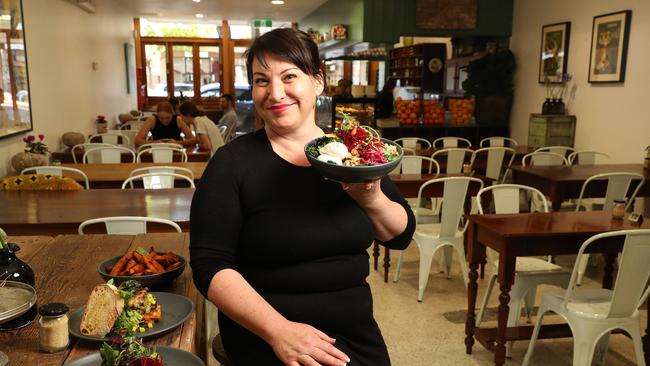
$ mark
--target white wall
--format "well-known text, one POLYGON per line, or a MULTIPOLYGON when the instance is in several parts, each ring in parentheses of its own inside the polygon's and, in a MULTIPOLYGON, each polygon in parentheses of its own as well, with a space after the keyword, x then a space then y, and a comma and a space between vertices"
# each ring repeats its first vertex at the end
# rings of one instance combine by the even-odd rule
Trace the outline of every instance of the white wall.
POLYGON ((541 1, 515 0, 511 46, 518 63, 515 84, 515 97, 511 120, 511 135, 523 145, 527 142, 529 113, 540 113, 545 96, 545 86, 537 82, 542 25, 571 21, 571 28, 567 70, 573 77, 574 96, 568 100, 569 113, 577 116, 575 147, 581 150, 597 150, 609 154, 614 162, 627 163, 639 163, 643 161, 644 148, 650 144, 650 115, 648 111, 650 79, 650 73, 647 69, 650 51, 650 1, 626 0, 609 1, 605 0, 547 0, 541 1), (588 84, 588 77, 592 23, 593 16, 632 9, 631 25, 625 82, 613 84, 588 84))
MULTIPOLYGON (((104 114, 112 123, 116 115, 136 107, 136 92, 126 93, 126 76, 123 46, 125 42, 133 43, 133 26, 132 15, 118 7, 111 1, 97 1, 97 13, 91 14, 63 0, 23 0, 32 114, 34 130, 30 134, 44 134, 49 150, 60 150, 60 136, 66 131, 76 131, 86 134, 93 133, 95 115, 104 114), (92 62, 97 62, 97 70, 92 69, 92 62)), ((0 177, 11 174, 10 157, 24 148, 23 135, 0 140, 0 177)))

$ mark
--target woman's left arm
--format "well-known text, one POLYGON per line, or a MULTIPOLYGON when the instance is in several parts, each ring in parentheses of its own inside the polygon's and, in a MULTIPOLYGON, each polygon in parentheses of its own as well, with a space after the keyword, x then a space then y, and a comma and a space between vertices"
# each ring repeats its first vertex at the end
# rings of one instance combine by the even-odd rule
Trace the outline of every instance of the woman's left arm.
POLYGON ((413 233, 415 229, 415 218, 413 213, 408 204, 392 181, 387 176, 380 180, 372 182, 356 184, 343 184, 343 188, 357 203, 365 212, 369 218, 374 228, 376 239, 385 245, 393 249, 403 249, 407 247, 410 242, 413 233))
POLYGON ((180 116, 178 116, 177 119, 177 126, 180 128, 184 135, 184 139, 183 140, 179 142, 182 146, 192 146, 196 145, 197 141, 191 130, 187 124, 182 120, 180 116))

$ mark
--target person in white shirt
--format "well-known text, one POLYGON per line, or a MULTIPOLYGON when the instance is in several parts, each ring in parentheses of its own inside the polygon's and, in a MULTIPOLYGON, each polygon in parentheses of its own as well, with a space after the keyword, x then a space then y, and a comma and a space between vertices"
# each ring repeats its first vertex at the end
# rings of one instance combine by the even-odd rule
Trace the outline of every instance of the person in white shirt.
POLYGON ((235 111, 235 100, 231 94, 223 94, 220 99, 221 107, 224 113, 218 122, 219 127, 225 126, 226 129, 223 135, 226 143, 234 139, 238 122, 238 118, 235 111))
POLYGON ((210 150, 212 155, 222 146, 224 145, 224 140, 218 126, 211 120, 202 113, 194 103, 190 101, 186 101, 180 105, 179 109, 182 120, 187 124, 193 124, 197 135, 197 139, 200 149, 210 150))

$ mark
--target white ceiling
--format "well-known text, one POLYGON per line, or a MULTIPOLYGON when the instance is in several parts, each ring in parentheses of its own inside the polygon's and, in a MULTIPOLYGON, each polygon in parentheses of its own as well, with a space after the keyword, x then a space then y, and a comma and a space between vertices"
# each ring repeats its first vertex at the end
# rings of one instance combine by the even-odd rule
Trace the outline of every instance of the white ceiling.
POLYGON ((115 0, 132 13, 134 17, 150 18, 152 20, 170 20, 201 21, 194 16, 197 12, 205 15, 202 21, 207 22, 226 19, 231 20, 249 20, 257 18, 271 19, 275 21, 288 21, 297 22, 317 8, 327 0, 285 0, 285 5, 272 5, 270 0, 202 0, 198 3, 188 0, 115 0))

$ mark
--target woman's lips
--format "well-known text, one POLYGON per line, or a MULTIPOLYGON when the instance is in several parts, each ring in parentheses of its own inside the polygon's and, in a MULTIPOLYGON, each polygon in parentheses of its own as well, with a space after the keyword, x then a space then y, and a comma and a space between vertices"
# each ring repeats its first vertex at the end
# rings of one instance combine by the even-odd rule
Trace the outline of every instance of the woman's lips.
POLYGON ((268 108, 270 110, 275 113, 278 114, 282 113, 288 109, 292 104, 277 104, 279 105, 274 105, 268 108))

